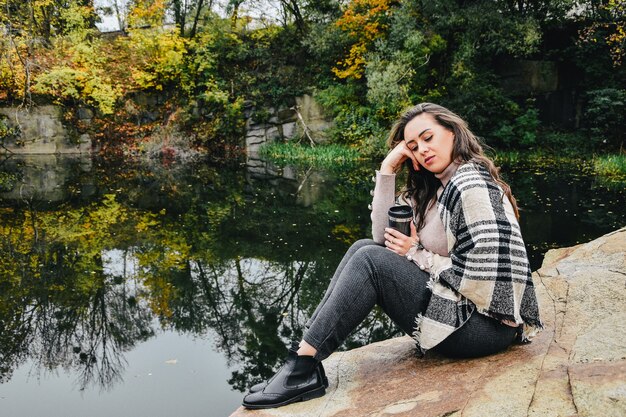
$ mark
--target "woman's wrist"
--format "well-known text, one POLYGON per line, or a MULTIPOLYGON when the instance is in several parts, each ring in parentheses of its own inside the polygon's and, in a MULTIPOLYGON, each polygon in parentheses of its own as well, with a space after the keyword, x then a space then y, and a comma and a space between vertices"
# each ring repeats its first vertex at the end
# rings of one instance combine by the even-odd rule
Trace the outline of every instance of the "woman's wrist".
POLYGON ((406 253, 405 257, 410 261, 415 263, 422 270, 430 271, 433 265, 433 260, 431 252, 425 249, 420 245, 415 245, 406 253))
POLYGON ((396 168, 387 164, 383 163, 380 168, 379 171, 381 174, 386 175, 392 175, 396 173, 396 168))

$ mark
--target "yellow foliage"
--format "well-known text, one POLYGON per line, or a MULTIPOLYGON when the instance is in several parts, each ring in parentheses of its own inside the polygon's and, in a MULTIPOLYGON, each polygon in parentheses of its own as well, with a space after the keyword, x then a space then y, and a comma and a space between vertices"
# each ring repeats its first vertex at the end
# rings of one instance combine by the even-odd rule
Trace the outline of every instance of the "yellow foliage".
POLYGON ((332 68, 332 72, 339 78, 351 78, 359 79, 363 76, 365 60, 364 56, 367 50, 367 45, 363 42, 352 45, 349 55, 346 59, 337 63, 344 68, 343 70, 335 67, 332 68))
POLYGON ((340 29, 347 33, 355 39, 354 43, 351 47, 347 57, 337 63, 337 67, 332 68, 333 73, 340 78, 353 78, 357 79, 361 78, 364 72, 365 62, 365 55, 373 41, 384 35, 385 31, 388 27, 387 20, 390 14, 390 8, 394 1, 390 0, 352 0, 343 14, 335 23, 340 29))
POLYGON ((128 17, 129 24, 131 28, 144 27, 148 26, 153 27, 157 27, 161 26, 165 18, 166 4, 164 0, 138 0, 133 4, 135 4, 128 17))
POLYGON ((26 84, 26 72, 20 57, 25 55, 27 51, 27 41, 21 37, 15 37, 11 38, 7 33, 0 31, 0 51, 3 51, 0 55, 0 99, 5 100, 18 99, 22 97, 24 93, 24 87, 26 84))
POLYGON ((166 85, 179 82, 183 69, 182 63, 187 49, 187 40, 181 37, 175 29, 168 30, 157 28, 153 29, 131 30, 130 36, 119 40, 128 51, 128 56, 132 87, 138 89, 148 89, 163 90, 166 85))
MULTIPOLYGON (((33 212, 27 210, 17 213, 11 209, 0 209, 0 239, 3 255, 0 259, 0 286, 6 290, 21 291, 23 280, 37 281, 50 277, 49 271, 58 267, 65 268, 69 275, 64 275, 60 281, 46 284, 49 291, 88 297, 103 286, 106 275, 102 261, 103 254, 113 249, 120 249, 132 252, 138 264, 137 275, 142 291, 140 297, 146 300, 153 312, 163 318, 172 316, 171 301, 177 297, 177 290, 172 284, 172 272, 184 271, 188 266, 188 260, 193 258, 192 247, 185 235, 163 225, 165 210, 155 213, 133 209, 119 203, 114 195, 108 194, 101 200, 80 208, 62 207, 57 210, 33 212)), ((4 307, 0 296, 0 311, 4 307)))
POLYGON ((162 277, 150 276, 144 283, 149 290, 147 300, 151 309, 158 317, 167 318, 171 317, 173 313, 169 305, 170 300, 173 299, 175 290, 171 283, 162 277))
POLYGON ((626 2, 622 0, 610 0, 605 7, 615 18, 615 31, 607 36, 606 41, 610 48, 612 58, 615 66, 620 66, 625 53, 624 49, 626 42, 626 2))
MULTIPOLYGON (((29 30, 0 31, 0 99, 9 100, 21 99, 31 93, 47 96, 59 104, 82 102, 97 108, 104 114, 113 114, 116 102, 124 93, 134 89, 149 89, 162 90, 166 84, 180 80, 186 48, 185 40, 179 37, 175 31, 161 29, 167 7, 165 0, 138 0, 130 14, 129 22, 137 28, 153 27, 150 29, 133 29, 130 37, 121 37, 113 41, 105 41, 94 35, 95 29, 91 26, 94 16, 94 7, 71 3, 61 9, 57 18, 63 22, 63 33, 51 33, 47 44, 33 41, 35 35, 29 30)), ((30 17, 37 21, 49 21, 50 17, 42 15, 59 6, 52 0, 35 0, 29 8, 34 14, 30 17)), ((4 16, 4 9, 0 9, 0 22, 4 16)))
POLYGON ((156 226, 160 223, 156 220, 156 216, 152 215, 144 217, 144 218, 139 220, 135 227, 136 231, 141 233, 152 227, 156 226))
POLYGON ((102 42, 97 39, 87 39, 88 29, 79 29, 67 36, 56 38, 51 49, 47 50, 41 50, 37 53, 39 73, 31 74, 32 80, 31 92, 39 94, 47 95, 54 99, 56 103, 62 104, 67 101, 81 101, 98 109, 104 114, 112 114, 117 100, 122 95, 121 80, 115 80, 108 73, 105 63, 107 59, 101 53, 102 42))
POLYGON ((626 1, 620 0, 610 0, 599 7, 609 15, 609 22, 600 22, 594 21, 591 25, 580 32, 582 41, 597 43, 598 40, 596 36, 599 30, 606 31, 603 35, 605 42, 609 48, 609 53, 615 67, 620 66, 626 53, 626 1))

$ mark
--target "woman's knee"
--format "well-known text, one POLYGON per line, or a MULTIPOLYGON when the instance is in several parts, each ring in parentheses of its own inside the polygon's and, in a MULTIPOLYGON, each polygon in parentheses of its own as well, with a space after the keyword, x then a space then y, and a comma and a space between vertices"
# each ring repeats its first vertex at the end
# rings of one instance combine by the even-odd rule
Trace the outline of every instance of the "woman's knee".
POLYGON ((386 249, 378 245, 373 240, 363 239, 354 243, 350 249, 350 256, 348 262, 339 276, 338 279, 343 282, 350 282, 351 285, 361 285, 367 280, 373 280, 377 267, 375 259, 375 252, 386 249))
POLYGON ((393 260, 394 255, 397 256, 396 254, 388 250, 387 248, 377 244, 372 245, 365 245, 358 249, 351 258, 352 265, 357 265, 363 271, 367 271, 363 276, 375 283, 380 279, 380 276, 386 274, 393 260))
POLYGON ((374 240, 370 239, 360 239, 353 243, 350 248, 349 251, 355 252, 364 247, 370 246, 374 245, 379 246, 374 240))
POLYGON ((370 246, 377 246, 376 242, 371 239, 362 239, 355 241, 346 252, 345 256, 344 254, 344 260, 346 256, 350 259, 356 252, 363 248, 370 246))
POLYGON ((391 251, 384 246, 378 244, 373 241, 370 242, 374 243, 369 245, 364 245, 359 248, 355 254, 373 264, 378 266, 382 266, 389 263, 392 263, 401 257, 395 253, 391 251))
POLYGON ((380 253, 385 251, 387 249, 377 244, 372 240, 372 244, 365 244, 369 239, 363 239, 357 242, 363 242, 356 250, 354 254, 353 259, 359 262, 376 263, 380 253))

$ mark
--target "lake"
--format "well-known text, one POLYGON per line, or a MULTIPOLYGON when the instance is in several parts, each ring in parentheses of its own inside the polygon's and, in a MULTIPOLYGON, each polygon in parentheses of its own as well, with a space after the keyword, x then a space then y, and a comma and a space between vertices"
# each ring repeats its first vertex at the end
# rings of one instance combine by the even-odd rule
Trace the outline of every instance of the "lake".
MULTIPOLYGON (((57 416, 228 416, 240 403, 244 388, 269 376, 285 355, 287 341, 301 337, 302 326, 320 299, 333 272, 351 242, 370 235, 369 193, 376 164, 364 162, 352 167, 323 170, 276 165, 255 157, 218 164, 207 160, 190 163, 145 163, 96 158, 35 156, 4 159, 0 167, 0 417, 57 416)), ((510 184, 521 208, 521 224, 533 270, 538 268, 547 249, 583 243, 626 225, 624 187, 593 176, 579 164, 522 160, 502 166, 502 174, 510 184)), ((397 335, 397 328, 379 311, 374 311, 342 347, 350 348, 397 335)))

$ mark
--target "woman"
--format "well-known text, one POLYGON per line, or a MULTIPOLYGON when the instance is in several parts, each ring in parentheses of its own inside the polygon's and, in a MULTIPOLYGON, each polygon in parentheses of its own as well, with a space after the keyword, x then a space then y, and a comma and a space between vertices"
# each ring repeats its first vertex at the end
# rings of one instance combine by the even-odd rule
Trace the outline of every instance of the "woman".
POLYGON ((377 304, 382 308, 403 331, 413 336, 421 353, 431 349, 450 357, 476 357, 492 354, 507 348, 517 338, 526 342, 541 326, 531 273, 518 222, 517 206, 509 187, 500 177, 494 164, 484 154, 480 143, 460 117, 443 107, 429 103, 422 103, 406 111, 393 127, 388 140, 390 151, 376 173, 372 207, 372 240, 364 239, 352 245, 339 265, 323 299, 308 322, 301 342, 292 344, 285 364, 269 381, 252 387, 242 404, 248 408, 271 408, 324 395, 327 382, 321 362, 335 350, 377 304), (414 218, 410 237, 386 226, 388 209, 395 204, 395 174, 404 164, 408 170, 407 186, 397 199, 413 208, 414 218))

